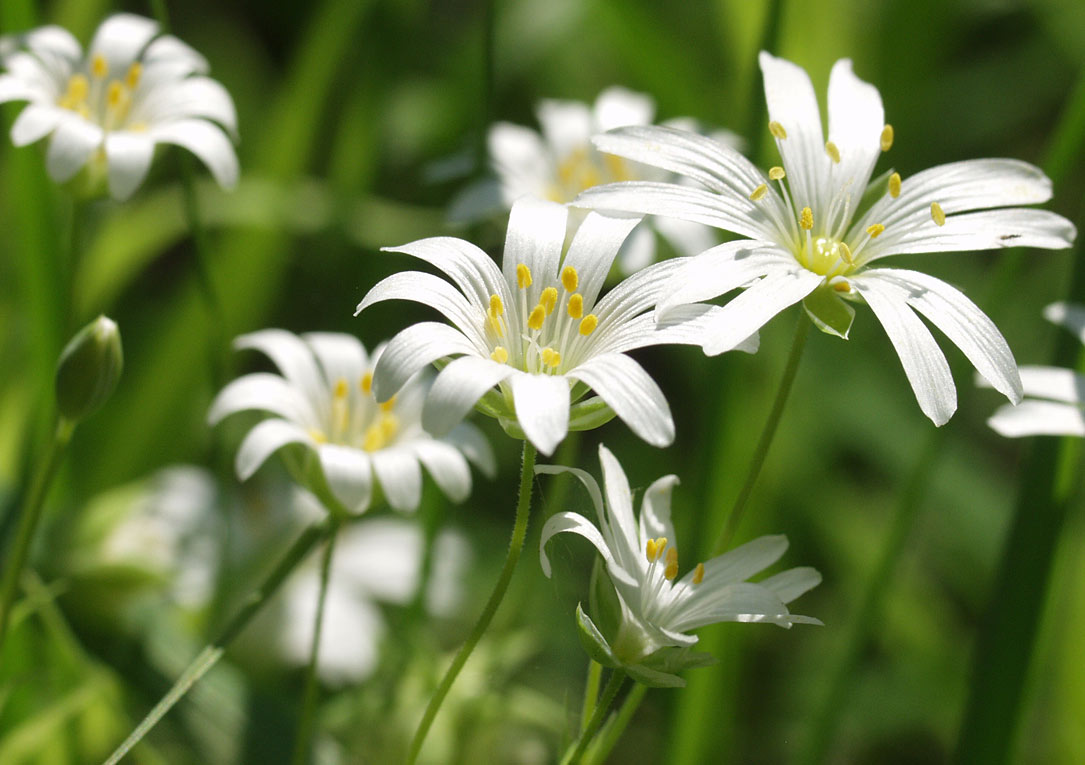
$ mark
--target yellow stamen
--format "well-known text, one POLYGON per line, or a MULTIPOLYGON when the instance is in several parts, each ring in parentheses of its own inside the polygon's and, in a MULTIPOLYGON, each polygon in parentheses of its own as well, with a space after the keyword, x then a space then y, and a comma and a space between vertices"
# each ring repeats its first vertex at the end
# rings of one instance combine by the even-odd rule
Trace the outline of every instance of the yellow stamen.
POLYGON ((851 290, 850 284, 845 280, 833 283, 832 288, 836 291, 842 293, 849 293, 851 290))
POLYGON ((893 172, 889 178, 888 183, 888 187, 889 193, 892 198, 898 198, 901 192, 901 177, 899 173, 893 172))
POLYGON ((854 260, 849 246, 844 242, 839 242, 837 246, 840 257, 849 265, 854 265, 854 260))
POLYGON ((583 296, 579 293, 574 293, 569 299, 567 307, 567 311, 570 318, 575 319, 580 319, 583 314, 583 296))
POLYGON ((382 412, 391 412, 396 404, 396 396, 394 395, 384 402, 380 403, 379 406, 382 412))
POLYGON ((491 359, 500 364, 504 364, 507 362, 509 354, 506 348, 500 345, 495 347, 493 351, 490 355, 491 359))
POLYGON ((703 563, 698 563, 695 569, 692 581, 693 584, 700 584, 703 580, 705 571, 703 563))
POLYGON ((946 222, 946 215, 938 202, 933 202, 931 205, 931 216, 934 222, 939 226, 944 226, 946 222))
POLYGON ((750 200, 757 201, 761 199, 767 192, 768 188, 766 184, 762 183, 753 190, 749 196, 750 200))
POLYGON ((826 151, 834 163, 839 164, 841 159, 838 147, 832 141, 828 141, 825 146, 826 151))
POLYGON ((802 209, 799 221, 800 227, 805 230, 811 230, 814 224, 813 215, 811 208, 807 206, 802 209))
POLYGON ((891 124, 886 124, 884 127, 880 137, 880 147, 883 152, 888 152, 894 142, 894 130, 891 124))
POLYGON ((333 394, 336 399, 343 399, 347 397, 348 393, 348 384, 345 378, 339 378, 335 384, 333 394))
POLYGON ((395 436, 398 430, 398 421, 393 415, 385 415, 377 422, 367 428, 365 432, 362 447, 365 451, 372 452, 385 448, 395 436))
POLYGON ((578 274, 574 266, 565 266, 561 275, 561 280, 564 287, 567 292, 572 293, 577 289, 578 283, 578 274))
POLYGON ((494 319, 503 315, 504 311, 503 302, 499 296, 495 294, 490 295, 489 308, 489 316, 494 319))
POLYGON ((650 563, 655 561, 658 555, 658 551, 656 543, 654 539, 648 539, 646 543, 646 558, 650 563))
POLYGON ((125 78, 125 84, 130 90, 134 90, 138 85, 140 81, 142 73, 142 65, 138 62, 133 62, 129 68, 125 78))
POLYGON ((108 64, 104 56, 100 54, 96 54, 93 58, 91 63, 90 70, 93 77, 100 80, 105 78, 109 72, 108 64))
POLYGON ((532 277, 530 269, 526 264, 520 263, 516 267, 517 283, 519 288, 524 289, 531 286, 532 282, 532 277))
POLYGON ((866 232, 872 239, 877 237, 885 231, 885 225, 878 223, 880 224, 874 224, 866 228, 866 232))
POLYGON ((529 328, 533 330, 540 330, 547 315, 545 307, 541 304, 536 305, 529 315, 527 323, 529 328))
POLYGON ((598 324, 598 320, 596 314, 587 314, 581 321, 579 328, 579 334, 583 336, 588 336, 595 330, 598 324))
POLYGON ((775 166, 770 169, 768 175, 771 180, 776 181, 782 180, 786 175, 784 168, 779 166, 775 166))
POLYGON ((547 347, 542 350, 541 355, 544 365, 551 367, 556 367, 560 365, 561 361, 561 354, 550 347, 547 347))
POLYGON ((539 304, 544 306, 547 316, 549 316, 553 311, 557 303, 558 295, 556 288, 552 287, 546 287, 541 294, 539 304))
POLYGON ((657 556, 662 555, 668 543, 668 539, 665 537, 660 537, 655 540, 657 548, 657 556))
POLYGON ((360 388, 364 394, 368 394, 372 391, 373 375, 372 371, 368 371, 363 374, 360 383, 360 388))
POLYGON ((311 428, 308 432, 309 436, 318 444, 322 444, 327 443, 328 439, 324 432, 315 428, 311 428))
POLYGON ((676 548, 673 547, 668 549, 666 555, 666 567, 664 573, 665 578, 668 580, 672 580, 677 576, 678 570, 678 556, 676 548))
POLYGON ((70 77, 65 95, 59 100, 58 104, 63 108, 77 110, 79 106, 83 104, 89 91, 89 83, 85 75, 78 73, 70 77))
POLYGON ((769 122, 769 132, 776 138, 782 140, 787 138, 787 133, 784 127, 777 121, 774 120, 769 122))
POLYGON ((107 92, 107 102, 110 109, 117 109, 126 95, 124 87, 119 81, 114 80, 109 85, 107 92))

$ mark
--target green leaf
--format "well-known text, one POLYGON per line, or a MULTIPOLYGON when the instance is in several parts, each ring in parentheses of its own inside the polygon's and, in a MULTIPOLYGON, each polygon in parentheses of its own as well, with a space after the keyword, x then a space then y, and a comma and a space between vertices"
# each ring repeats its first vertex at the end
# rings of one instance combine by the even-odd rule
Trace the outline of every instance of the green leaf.
POLYGON ((825 333, 847 339, 855 314, 854 308, 839 297, 829 285, 822 285, 804 299, 803 304, 807 314, 818 329, 825 333))
POLYGON ((621 666, 621 662, 615 657, 607 641, 588 615, 583 610, 580 604, 578 604, 576 614, 580 642, 592 660, 607 668, 616 668, 621 666))

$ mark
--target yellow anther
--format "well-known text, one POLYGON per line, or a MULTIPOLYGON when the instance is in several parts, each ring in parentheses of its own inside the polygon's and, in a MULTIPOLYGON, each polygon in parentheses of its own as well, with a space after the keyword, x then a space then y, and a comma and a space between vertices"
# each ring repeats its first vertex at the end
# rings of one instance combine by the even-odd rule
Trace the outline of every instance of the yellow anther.
POLYGON ((776 138, 782 140, 787 138, 787 133, 784 127, 777 121, 774 120, 769 122, 769 132, 776 138))
POLYGON ((842 260, 849 265, 854 265, 854 260, 849 246, 844 242, 839 242, 837 245, 838 252, 842 260))
POLYGON ((558 293, 555 287, 546 287, 540 295, 540 303, 545 309, 547 317, 552 313, 556 305, 558 297, 558 293))
POLYGON ((664 571, 665 578, 669 581, 673 581, 677 577, 678 571, 678 566, 677 562, 668 562, 664 571))
POLYGON ((877 237, 885 231, 885 226, 882 224, 874 224, 866 228, 866 232, 872 239, 877 237))
POLYGON ((348 384, 345 378, 339 378, 335 384, 333 394, 336 399, 343 399, 347 397, 348 393, 348 384))
POLYGON ((786 175, 784 168, 780 166, 775 166, 770 169, 768 175, 771 180, 776 181, 782 180, 786 175))
POLYGON ((501 345, 495 347, 490 355, 491 359, 500 364, 505 364, 508 360, 509 355, 507 349, 501 345))
POLYGON ((655 561, 658 556, 658 549, 654 539, 648 539, 646 543, 646 558, 650 563, 655 561))
POLYGON ((533 330, 540 330, 547 315, 545 307, 541 304, 539 304, 530 312, 527 323, 529 328, 533 330))
POLYGON ((931 216, 933 221, 939 226, 944 226, 946 222, 946 215, 938 202, 933 202, 931 205, 931 216))
POLYGON ((532 282, 532 277, 530 269, 526 264, 519 263, 516 268, 517 283, 519 288, 524 289, 531 286, 532 282))
POLYGON ((97 54, 92 58, 90 69, 92 75, 97 79, 103 79, 108 76, 109 70, 108 64, 105 58, 102 54, 97 54))
POLYGON ((692 581, 693 584, 699 584, 703 581, 704 577, 705 569, 703 563, 698 563, 695 569, 692 581))
POLYGON ((70 77, 68 84, 65 100, 69 102, 69 106, 72 107, 86 99, 89 91, 89 82, 86 76, 78 72, 70 77))
POLYGON ((579 293, 574 293, 569 299, 567 306, 567 311, 570 318, 575 319, 580 319, 583 314, 583 296, 579 293))
POLYGON ((503 302, 499 296, 495 294, 491 294, 489 302, 489 316, 495 319, 503 315, 504 311, 503 302))
POLYGON ((888 190, 891 197, 895 198, 899 197, 901 190, 901 176, 895 172, 890 175, 888 182, 888 190))
POLYGON ((312 440, 318 444, 322 444, 327 443, 328 439, 324 432, 316 428, 309 429, 308 434, 312 440))
POLYGON ((398 421, 393 415, 383 415, 378 422, 371 425, 365 431, 362 448, 366 451, 372 452, 385 448, 394 438, 398 431, 398 421))
POLYGON ((562 271, 561 280, 564 287, 567 292, 572 293, 577 289, 579 281, 577 270, 572 266, 565 266, 562 271))
POLYGON ((894 130, 891 124, 886 124, 883 129, 880 136, 880 147, 883 152, 887 152, 892 146, 894 139, 894 130))
POLYGON ((753 201, 757 201, 761 199, 767 192, 768 188, 766 184, 762 183, 757 186, 749 196, 749 199, 753 201))
POLYGON ((849 283, 845 279, 840 281, 836 282, 832 285, 833 290, 842 293, 848 293, 851 291, 851 287, 849 283))
POLYGON ((672 547, 667 550, 666 560, 668 564, 673 563, 677 563, 678 556, 676 547, 672 547))
POLYGON ((655 540, 657 548, 657 556, 662 555, 668 543, 668 539, 665 537, 660 537, 655 540))
POLYGON ((396 402, 396 396, 394 395, 384 402, 380 403, 379 407, 381 411, 387 413, 392 411, 395 406, 396 402))
POLYGON ((544 365, 551 367, 556 367, 560 365, 561 361, 561 354, 550 347, 545 347, 540 354, 544 365))
POLYGON ((125 79, 125 84, 130 90, 134 90, 138 85, 140 81, 142 73, 142 65, 138 62, 133 62, 128 69, 125 79))
POLYGON ((812 230, 814 222, 812 209, 808 206, 803 208, 800 215, 799 224, 802 229, 807 230, 812 230))
POLYGON ((109 85, 107 92, 107 103, 110 108, 115 109, 121 104, 126 95, 125 87, 118 81, 114 80, 109 85))
POLYGON ((372 371, 368 371, 363 374, 360 383, 360 388, 364 394, 368 394, 372 391, 373 375, 372 371))
POLYGON ((834 163, 839 164, 841 160, 839 149, 832 141, 828 141, 825 145, 826 151, 834 163))
POLYGON ((579 327, 579 334, 586 337, 594 332, 598 324, 598 317, 594 314, 587 314, 581 321, 579 327))

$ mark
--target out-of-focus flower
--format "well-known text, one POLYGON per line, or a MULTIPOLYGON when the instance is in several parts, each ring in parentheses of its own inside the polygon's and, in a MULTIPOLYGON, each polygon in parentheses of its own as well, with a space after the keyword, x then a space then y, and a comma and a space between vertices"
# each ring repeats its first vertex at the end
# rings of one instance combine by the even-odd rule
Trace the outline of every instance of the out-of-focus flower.
MULTIPOLYGON (((472 220, 500 210, 508 210, 520 197, 529 196, 564 203, 571 202, 580 192, 599 184, 631 180, 671 180, 672 173, 596 151, 591 142, 592 136, 618 127, 652 124, 656 107, 648 95, 613 86, 601 92, 592 106, 581 102, 549 99, 539 102, 536 112, 542 134, 526 127, 506 122, 497 122, 488 131, 487 145, 492 167, 497 177, 471 185, 454 202, 449 216, 454 220, 472 220)), ((652 218, 633 230, 617 258, 622 273, 629 274, 653 262, 656 256, 655 230, 681 255, 695 255, 717 243, 706 226, 669 218, 652 218)), ((717 131, 712 137, 732 145, 737 145, 737 137, 725 131, 717 131)), ((678 119, 663 124, 691 129, 696 127, 692 120, 678 119)), ((579 222, 580 216, 574 215, 569 218, 571 229, 579 222)))
POLYGON ((12 143, 21 147, 51 135, 47 155, 47 171, 56 182, 65 183, 87 167, 87 188, 94 190, 105 180, 112 197, 125 200, 140 186, 150 167, 157 143, 174 144, 191 151, 206 165, 220 185, 231 188, 238 180, 238 161, 230 138, 236 139, 236 113, 232 99, 220 83, 207 77, 208 63, 200 54, 172 35, 160 35, 156 22, 129 13, 110 16, 100 25, 86 53, 69 31, 57 26, 45 26, 8 40, 0 50, 0 102, 28 101, 11 128, 12 143))
POLYGON ((1051 182, 1036 166, 1010 159, 973 160, 938 166, 903 180, 896 171, 870 182, 875 162, 894 140, 877 89, 854 76, 849 59, 834 65, 828 92, 829 140, 825 142, 817 99, 806 72, 793 63, 761 53, 771 131, 784 163, 764 174, 736 151, 697 135, 660 127, 625 128, 596 139, 598 149, 683 174, 706 188, 647 182, 614 184, 584 192, 575 204, 590 208, 672 216, 715 226, 753 240, 726 243, 704 253, 673 279, 656 311, 659 318, 675 307, 744 289, 725 306, 710 330, 706 353, 719 353, 753 333, 783 309, 800 301, 819 330, 846 338, 854 316, 853 303, 867 303, 890 337, 923 412, 938 425, 946 423, 956 409, 956 392, 946 358, 917 313, 923 315, 963 351, 979 372, 1013 402, 1021 400, 1021 384, 1011 351, 992 321, 958 290, 926 274, 909 270, 871 267, 877 260, 898 254, 979 250, 1009 247, 1065 248, 1075 239, 1074 225, 1055 213, 1012 206, 1046 202, 1051 196, 1051 182))
MULTIPOLYGON (((430 383, 417 375, 406 381, 397 395, 378 404, 372 392, 374 366, 382 354, 382 345, 370 357, 357 339, 346 334, 310 333, 300 337, 283 330, 269 329, 238 337, 235 348, 260 350, 277 365, 282 374, 260 373, 248 374, 228 384, 214 400, 208 417, 212 424, 237 411, 260 410, 277 416, 256 423, 241 444, 236 459, 236 471, 244 481, 272 454, 290 444, 301 444, 317 456, 321 476, 335 501, 349 513, 362 513, 370 506, 376 484, 392 507, 402 511, 417 508, 421 494, 421 465, 425 466, 443 492, 456 502, 466 499, 472 486, 468 458, 489 475, 494 471, 493 455, 483 435, 471 424, 461 423, 440 440, 423 431, 420 421, 423 401, 430 383)), ((320 496, 320 479, 310 474, 304 484, 320 496)))
POLYGON ((602 649, 637 677, 649 657, 666 648, 687 649, 699 640, 687 631, 720 621, 769 622, 786 628, 796 623, 821 623, 813 618, 791 614, 785 605, 821 582, 820 574, 812 568, 793 568, 754 583, 745 580, 775 563, 789 546, 784 536, 764 536, 691 568, 679 579, 678 542, 671 519, 671 492, 678 479, 672 474, 654 481, 644 493, 639 519, 634 516, 632 493, 624 471, 610 451, 600 445, 599 453, 604 482, 603 493, 590 473, 578 469, 551 465, 537 466, 536 473, 572 473, 583 483, 591 498, 597 517, 597 525, 575 512, 558 512, 545 522, 540 539, 540 561, 545 575, 551 576, 551 567, 544 548, 553 535, 569 531, 587 538, 603 557, 620 606, 615 633, 607 640, 584 613, 578 616, 589 631, 594 631, 602 649))
MULTIPOLYGON (((1001 435, 1008 437, 1021 437, 1037 435, 1064 435, 1085 437, 1085 376, 1073 370, 1047 366, 1025 366, 1019 367, 1025 399, 1017 406, 1003 405, 988 420, 988 424, 1001 435)), ((1085 344, 1085 306, 1056 302, 1046 307, 1043 313, 1046 319, 1067 329, 1077 335, 1085 344)), ((977 381, 984 386, 988 384, 981 376, 977 381)))
POLYGON ((463 240, 445 237, 426 239, 388 250, 406 253, 427 262, 447 274, 458 290, 440 277, 420 272, 397 272, 373 287, 358 306, 358 312, 380 301, 401 298, 437 308, 455 327, 435 322, 416 323, 394 337, 375 368, 374 389, 379 400, 386 400, 420 369, 444 357, 459 356, 441 370, 422 410, 423 425, 434 434, 446 433, 494 386, 500 391, 483 399, 484 410, 515 426, 542 452, 549 455, 570 429, 594 427, 615 413, 639 436, 655 446, 667 446, 674 438, 674 425, 666 399, 656 383, 626 352, 637 348, 668 343, 701 344, 701 326, 718 308, 693 305, 670 314, 668 322, 656 323, 648 311, 662 295, 663 284, 684 260, 675 259, 650 266, 627 278, 599 300, 599 293, 618 249, 638 219, 588 214, 563 257, 567 210, 563 205, 525 197, 512 206, 503 256, 503 269, 499 269, 485 252, 463 240), (574 408, 572 419, 569 408, 591 388, 599 397, 574 408), (609 408, 600 419, 599 399, 609 408))

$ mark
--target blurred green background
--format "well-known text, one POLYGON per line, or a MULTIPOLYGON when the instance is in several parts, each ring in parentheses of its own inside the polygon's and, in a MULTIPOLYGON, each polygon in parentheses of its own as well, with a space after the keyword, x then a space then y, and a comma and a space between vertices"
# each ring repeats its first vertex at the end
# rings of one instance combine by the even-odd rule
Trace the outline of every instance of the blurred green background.
MULTIPOLYGON (((772 2, 511 0, 494 2, 492 89, 487 87, 485 2, 326 0, 292 3, 186 1, 169 5, 174 32, 203 53, 239 107, 242 183, 229 195, 201 176, 200 199, 212 240, 211 277, 225 316, 212 322, 200 294, 173 152, 161 152, 151 177, 130 203, 95 202, 68 258, 72 204, 44 174, 43 151, 0 143, 0 487, 5 537, 49 423, 53 364, 71 329, 103 311, 120 323, 128 362, 115 398, 81 427, 50 503, 35 561, 41 586, 6 651, 0 681, 0 763, 83 763, 102 759, 153 703, 290 533, 265 507, 278 482, 277 467, 266 467, 252 486, 239 487, 228 469, 240 430, 205 426, 217 362, 232 376, 259 363, 227 352, 222 342, 259 327, 352 332, 371 347, 426 313, 410 304, 387 304, 353 319, 354 306, 378 279, 412 263, 377 249, 440 233, 462 235, 498 254, 504 223, 450 230, 444 208, 469 179, 436 177, 451 157, 476 157, 489 118, 535 126, 533 107, 541 97, 587 100, 612 83, 653 95, 660 119, 686 116, 743 133, 756 152, 764 133, 757 54, 772 2), (89 580, 70 564, 92 499, 172 463, 195 463, 216 471, 223 510, 260 527, 266 544, 227 560, 210 609, 168 617, 167 581, 89 580)), ((689 672, 687 690, 652 690, 613 756, 613 762, 801 762, 828 702, 829 684, 900 496, 934 429, 920 413, 888 340, 869 314, 861 311, 849 341, 812 337, 783 424, 738 538, 785 532, 792 542, 784 564, 817 566, 825 582, 796 605, 825 628, 723 625, 701 631, 722 664, 689 672)), ((851 56, 858 76, 878 86, 897 137, 888 159, 905 176, 937 163, 995 155, 1046 163, 1085 61, 1085 5, 1076 0, 782 1, 776 52, 807 68, 822 99, 833 61, 851 56)), ((956 372, 961 404, 926 470, 916 520, 843 693, 824 762, 927 763, 951 759, 970 681, 971 658, 1011 514, 1021 450, 985 428, 998 396, 976 389, 958 351, 945 345, 956 372)), ((574 635, 573 611, 587 589, 589 545, 558 539, 551 545, 557 576, 546 581, 536 564, 537 532, 545 513, 588 507, 578 489, 540 482, 544 498, 510 595, 424 754, 434 762, 544 762, 552 759, 579 707, 586 660, 574 635)), ((782 368, 794 317, 788 313, 765 329, 761 353, 707 359, 687 347, 638 354, 668 395, 677 424, 677 443, 659 452, 614 421, 558 454, 597 474, 595 445, 602 438, 623 462, 635 488, 671 471, 681 476, 675 507, 678 535, 707 551, 739 486, 782 368)), ((518 449, 492 422, 482 422, 499 454, 500 472, 461 506, 444 508, 431 482, 422 514, 454 525, 470 538, 475 560, 460 614, 419 629, 404 609, 389 609, 391 658, 369 683, 325 691, 320 711, 320 762, 385 762, 399 757, 426 689, 473 621, 503 558, 513 509, 518 449), (403 645, 423 647, 423 658, 404 658, 403 645)), ((253 661, 243 643, 133 754, 133 762, 287 762, 301 687, 301 672, 253 661)), ((1044 602, 1012 762, 1085 763, 1085 539, 1079 505, 1066 521, 1044 602)), ((1063 296, 1075 251, 901 257, 897 260, 963 287, 998 323, 1022 364, 1046 362, 1055 332, 1040 319, 1041 307, 1063 296)), ((59 22, 86 42, 102 17, 117 9, 151 15, 147 5, 74 0, 45 4, 0 0, 0 32, 59 22)), ((1057 181, 1052 208, 1077 221, 1082 205, 1081 157, 1072 130, 1047 168, 1057 181)), ((8 127, 19 106, 2 109, 8 127)))

